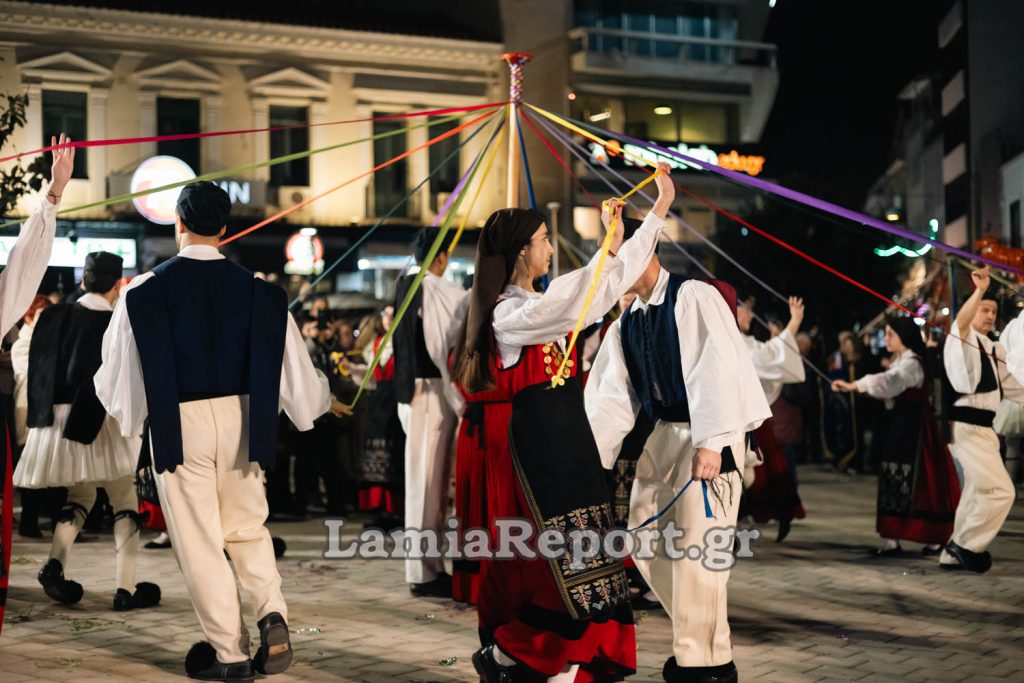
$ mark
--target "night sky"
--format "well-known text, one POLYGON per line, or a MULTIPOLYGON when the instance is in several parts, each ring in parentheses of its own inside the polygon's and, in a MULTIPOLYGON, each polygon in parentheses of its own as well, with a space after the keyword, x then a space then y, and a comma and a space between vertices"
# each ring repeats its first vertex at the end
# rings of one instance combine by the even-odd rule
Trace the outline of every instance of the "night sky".
POLYGON ((917 75, 938 70, 937 26, 946 4, 938 0, 866 0, 854 2, 810 0, 779 0, 768 23, 765 40, 779 46, 780 83, 776 102, 762 139, 771 168, 771 175, 784 184, 810 183, 831 196, 823 197, 859 210, 868 189, 893 160, 893 136, 897 126, 898 92, 917 75))

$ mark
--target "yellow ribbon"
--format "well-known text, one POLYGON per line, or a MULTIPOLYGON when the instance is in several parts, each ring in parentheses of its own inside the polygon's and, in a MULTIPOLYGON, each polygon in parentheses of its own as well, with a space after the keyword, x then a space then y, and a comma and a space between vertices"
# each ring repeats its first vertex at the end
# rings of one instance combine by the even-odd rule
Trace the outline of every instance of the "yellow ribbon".
MULTIPOLYGON (((617 221, 616 215, 612 213, 612 218, 607 232, 602 242, 593 279, 586 295, 580 315, 575 325, 567 347, 558 369, 553 376, 551 382, 551 389, 564 383, 564 375, 567 365, 570 361, 571 354, 585 321, 591 305, 616 231, 617 221)), ((640 190, 663 172, 658 169, 617 200, 622 201, 640 190)), ((612 200, 607 200, 602 204, 607 207, 612 200)))

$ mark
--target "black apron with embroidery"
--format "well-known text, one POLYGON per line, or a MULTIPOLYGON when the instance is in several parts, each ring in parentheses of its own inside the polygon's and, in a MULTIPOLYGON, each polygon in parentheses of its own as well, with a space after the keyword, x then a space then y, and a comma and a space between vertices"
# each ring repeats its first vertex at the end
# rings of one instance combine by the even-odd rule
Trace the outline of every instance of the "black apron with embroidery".
MULTIPOLYGON (((606 476, 584 407, 582 392, 576 376, 553 390, 547 382, 523 389, 514 397, 509 439, 514 465, 539 534, 552 529, 566 534, 573 530, 591 529, 602 539, 614 527, 606 476)), ((594 558, 582 561, 583 567, 573 567, 570 552, 549 563, 567 611, 575 619, 593 619, 601 621, 611 617, 617 607, 628 602, 628 588, 622 562, 609 557, 601 551, 594 558)))

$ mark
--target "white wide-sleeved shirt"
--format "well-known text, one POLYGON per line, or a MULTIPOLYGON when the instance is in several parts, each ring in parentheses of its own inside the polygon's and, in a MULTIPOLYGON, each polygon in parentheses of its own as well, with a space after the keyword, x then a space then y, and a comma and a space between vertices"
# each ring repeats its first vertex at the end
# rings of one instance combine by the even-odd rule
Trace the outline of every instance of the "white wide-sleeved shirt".
MULTIPOLYGON (((596 254, 585 267, 555 278, 544 293, 531 292, 514 285, 507 287, 493 313, 493 327, 502 366, 509 367, 517 362, 524 347, 555 341, 565 349, 565 338, 572 330, 579 317, 596 269, 600 254, 596 254)), ((634 235, 623 243, 616 257, 608 256, 599 279, 584 328, 600 320, 636 282, 646 269, 654 253, 657 241, 666 224, 665 220, 650 211, 634 235)))
POLYGON ((963 394, 953 405, 993 411, 997 411, 1001 400, 999 387, 1002 387, 1003 397, 1019 403, 1024 402, 1024 387, 1011 373, 1006 362, 1007 353, 1002 344, 991 340, 971 327, 966 340, 960 340, 951 335, 947 336, 944 347, 943 361, 947 376, 953 389, 958 393, 963 394), (998 380, 996 388, 989 392, 975 393, 981 380, 982 360, 979 347, 985 351, 986 359, 998 380))
POLYGON ((1009 372, 1020 382, 1024 383, 1024 310, 1018 316, 1007 325, 1002 334, 1000 339, 1005 351, 1006 366, 1009 372))
MULTIPOLYGON (((142 284, 155 274, 149 272, 138 276, 123 290, 103 339, 102 352, 102 365, 94 377, 97 396, 107 412, 117 420, 122 435, 128 437, 140 435, 148 412, 141 362, 125 303, 127 291, 142 284)), ((331 398, 327 378, 314 368, 300 332, 293 318, 289 314, 286 326, 286 334, 280 386, 280 405, 299 431, 312 430, 314 420, 330 410, 331 398)), ((182 248, 179 257, 200 260, 216 260, 225 258, 214 246, 195 245, 182 248)))
POLYGON ((56 215, 60 204, 51 204, 45 197, 36 209, 22 225, 17 240, 8 255, 7 265, 0 274, 0 336, 4 336, 17 324, 31 304, 45 273, 52 249, 56 228, 56 215))
POLYGON ((449 370, 449 354, 454 347, 466 313, 469 301, 468 292, 454 283, 428 272, 422 282, 422 301, 420 314, 427 353, 440 372, 446 399, 456 415, 461 415, 464 407, 464 399, 451 382, 449 370))
MULTIPOLYGON (((693 446, 720 452, 726 447, 742 442, 746 433, 757 428, 771 413, 751 358, 733 315, 719 292, 707 283, 691 280, 682 283, 677 295, 674 309, 679 341, 673 348, 661 349, 666 353, 679 353, 691 421, 689 425, 693 446)), ((620 318, 609 329, 596 358, 585 391, 586 410, 605 468, 612 468, 625 438, 633 428, 641 405, 629 376, 622 349, 620 318)), ((630 310, 638 312, 665 302, 670 274, 663 268, 647 302, 637 297, 630 310)))
POLYGON ((749 335, 743 335, 746 345, 764 392, 770 406, 779 398, 784 384, 801 383, 805 380, 805 370, 795 339, 787 328, 782 333, 765 342, 760 341, 749 335))
POLYGON ((920 387, 925 379, 924 369, 916 354, 908 349, 894 359, 890 367, 884 372, 866 375, 855 382, 858 391, 885 402, 886 407, 891 409, 894 403, 894 399, 908 389, 920 387))

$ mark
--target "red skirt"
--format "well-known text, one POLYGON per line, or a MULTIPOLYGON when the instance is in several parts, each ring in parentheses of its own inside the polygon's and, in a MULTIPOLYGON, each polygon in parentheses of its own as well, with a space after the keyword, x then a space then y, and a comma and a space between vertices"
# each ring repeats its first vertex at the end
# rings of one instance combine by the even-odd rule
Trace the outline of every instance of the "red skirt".
MULTIPOLYGON (((558 673, 569 664, 580 664, 575 683, 620 680, 636 671, 636 625, 611 619, 602 623, 574 620, 568 615, 547 560, 539 559, 486 560, 482 562, 478 608, 482 642, 496 642, 504 652, 532 671, 517 671, 518 680, 541 681, 558 673)), ((532 521, 532 517, 516 473, 508 443, 511 404, 487 412, 485 423, 487 450, 484 472, 486 503, 489 525, 495 538, 494 519, 513 517, 532 521)))
MULTIPOLYGON (((901 496, 897 492, 888 498, 906 498, 907 506, 879 505, 876 528, 883 538, 912 541, 927 544, 944 544, 952 535, 956 511, 960 496, 960 486, 952 458, 933 413, 926 409, 920 423, 920 445, 915 451, 916 458, 909 472, 909 494, 901 496)), ((893 473, 896 467, 883 460, 883 470, 879 478, 880 502, 885 490, 896 489, 893 473)))
POLYGON ((764 459, 764 463, 755 468, 754 483, 744 492, 746 509, 756 522, 764 523, 772 519, 781 520, 803 519, 806 515, 790 470, 790 466, 775 437, 772 425, 773 418, 768 418, 755 432, 756 444, 764 459))
MULTIPOLYGON (((485 490, 485 465, 487 453, 483 427, 478 420, 462 419, 457 440, 455 471, 455 511, 462 533, 471 528, 490 528, 487 510, 487 498, 485 490)), ((480 560, 460 559, 453 563, 452 587, 453 599, 460 602, 476 605, 478 601, 480 578, 480 560)))
POLYGON ((2 493, 2 502, 0 502, 0 632, 2 632, 5 607, 8 593, 11 550, 13 526, 13 462, 10 438, 2 416, 0 419, 0 426, 3 430, 4 445, 2 482, 0 482, 0 493, 2 493))

